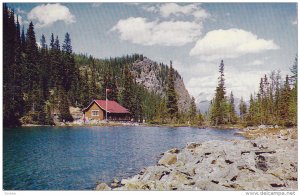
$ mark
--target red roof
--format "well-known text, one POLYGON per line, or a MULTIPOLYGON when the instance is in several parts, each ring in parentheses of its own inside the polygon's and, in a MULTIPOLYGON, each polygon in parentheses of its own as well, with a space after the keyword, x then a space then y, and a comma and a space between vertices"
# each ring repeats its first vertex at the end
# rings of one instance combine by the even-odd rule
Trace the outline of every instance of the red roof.
MULTIPOLYGON (((112 101, 108 100, 107 103, 107 112, 110 113, 130 113, 127 109, 122 106, 115 101, 112 101)), ((92 104, 94 102, 102 109, 105 111, 106 111, 106 100, 93 100, 88 107, 83 110, 84 111, 88 109, 92 104)))

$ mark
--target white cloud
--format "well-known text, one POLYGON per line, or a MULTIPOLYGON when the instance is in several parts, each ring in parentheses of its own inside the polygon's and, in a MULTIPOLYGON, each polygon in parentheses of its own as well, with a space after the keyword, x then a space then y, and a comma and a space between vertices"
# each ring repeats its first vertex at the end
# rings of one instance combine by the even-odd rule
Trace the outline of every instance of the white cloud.
POLYGON ((153 12, 157 12, 158 10, 159 9, 155 6, 142 6, 142 9, 146 10, 144 11, 153 12))
POLYGON ((23 17, 19 15, 14 14, 14 18, 16 23, 18 18, 19 25, 22 25, 29 22, 27 21, 23 21, 23 17))
POLYGON ((208 61, 217 60, 228 58, 236 58, 246 54, 257 53, 263 52, 269 50, 274 50, 279 49, 279 46, 275 44, 273 40, 267 40, 258 38, 257 35, 254 34, 241 29, 230 29, 226 30, 220 29, 218 30, 214 30, 207 33, 203 38, 198 40, 194 47, 191 49, 190 54, 192 56, 198 56, 200 59, 208 61))
POLYGON ((45 27, 49 26, 58 21, 63 21, 67 24, 73 23, 76 21, 74 16, 67 7, 62 5, 58 3, 54 4, 45 4, 37 6, 31 10, 28 14, 28 19, 30 20, 34 20, 38 21, 36 27, 45 27))
POLYGON ((163 17, 168 17, 173 14, 175 15, 177 14, 181 14, 179 13, 184 14, 191 13, 192 10, 195 6, 192 4, 185 6, 181 6, 175 3, 165 3, 167 4, 163 4, 160 8, 160 12, 163 17))
POLYGON ((210 15, 206 10, 202 9, 199 9, 193 12, 192 13, 193 16, 197 19, 204 19, 209 17, 210 15))
POLYGON ((203 62, 189 63, 191 64, 184 63, 178 60, 173 60, 173 66, 180 74, 183 78, 185 82, 188 82, 188 78, 189 79, 193 77, 200 77, 215 74, 213 73, 217 73, 218 68, 217 67, 218 63, 207 62, 203 62))
POLYGON ((131 18, 120 20, 110 31, 117 31, 120 35, 121 40, 129 41, 136 44, 147 45, 152 45, 175 46, 181 46, 194 41, 201 35, 202 25, 194 22, 182 21, 165 21, 161 22, 155 21, 149 21, 145 18, 137 17, 138 18, 130 17, 131 18))
POLYGON ((20 8, 17 8, 15 14, 15 23, 17 20, 17 16, 18 18, 19 24, 22 25, 29 24, 29 23, 26 19, 24 20, 23 16, 28 13, 20 8))
POLYGON ((39 48, 43 47, 42 46, 40 42, 36 42, 36 43, 38 47, 39 48))
POLYGON ((143 9, 149 12, 159 13, 162 17, 166 18, 172 16, 192 16, 196 19, 198 20, 202 20, 208 18, 210 15, 207 11, 199 6, 201 4, 197 3, 184 5, 180 5, 176 3, 166 3, 164 4, 152 6, 143 6, 143 9))
POLYGON ((260 60, 254 60, 254 61, 247 64, 248 65, 252 66, 252 65, 256 66, 254 65, 263 65, 264 63, 264 61, 260 60))
POLYGON ((295 20, 292 21, 292 25, 295 25, 295 27, 298 23, 296 18, 295 20))
POLYGON ((26 14, 26 11, 22 10, 21 8, 17 8, 16 11, 17 14, 26 14))
POLYGON ((188 82, 186 86, 189 92, 192 96, 197 97, 200 93, 204 93, 207 95, 207 99, 212 99, 214 95, 214 93, 217 83, 217 74, 215 75, 211 75, 200 77, 192 77, 188 82))

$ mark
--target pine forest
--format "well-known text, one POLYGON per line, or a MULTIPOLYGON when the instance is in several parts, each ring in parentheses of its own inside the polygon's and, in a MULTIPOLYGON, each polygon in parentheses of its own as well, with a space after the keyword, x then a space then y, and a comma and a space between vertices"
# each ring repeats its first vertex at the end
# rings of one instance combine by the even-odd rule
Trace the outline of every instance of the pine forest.
POLYGON ((48 38, 43 35, 40 39, 36 37, 33 23, 31 22, 28 27, 21 27, 15 13, 4 4, 3 19, 3 119, 4 127, 12 127, 24 124, 54 125, 55 113, 60 122, 70 122, 74 120, 69 110, 70 106, 82 109, 95 99, 105 99, 106 89, 112 89, 108 96, 108 100, 114 100, 128 108, 132 115, 133 121, 160 124, 185 124, 199 126, 212 126, 240 124, 246 126, 265 124, 288 126, 297 126, 297 57, 295 57, 294 64, 290 66, 290 75, 283 76, 279 70, 266 73, 258 82, 258 92, 254 92, 248 97, 240 97, 240 103, 235 103, 234 93, 226 88, 225 62, 221 60, 219 67, 219 76, 215 91, 215 96, 211 101, 208 113, 201 113, 195 102, 195 98, 191 96, 191 103, 187 112, 182 112, 178 106, 178 93, 175 89, 175 79, 182 76, 172 67, 172 61, 167 65, 160 63, 156 63, 160 73, 161 86, 163 87, 165 96, 150 90, 136 81, 137 70, 133 67, 133 63, 141 61, 145 58, 142 54, 133 54, 120 57, 111 57, 104 59, 98 59, 85 54, 75 54, 72 49, 72 36, 66 31, 64 41, 60 40, 54 33, 48 38), (37 45, 38 39, 41 44, 37 45))

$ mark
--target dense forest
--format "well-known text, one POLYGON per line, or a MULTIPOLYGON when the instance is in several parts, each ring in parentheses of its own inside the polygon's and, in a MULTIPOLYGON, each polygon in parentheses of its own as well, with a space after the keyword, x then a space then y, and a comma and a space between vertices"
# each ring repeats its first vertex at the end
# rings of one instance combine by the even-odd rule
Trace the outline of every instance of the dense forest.
POLYGON ((174 88, 174 83, 175 77, 180 77, 177 71, 170 67, 161 63, 156 65, 160 67, 160 78, 162 85, 166 85, 165 92, 166 96, 164 97, 145 89, 143 85, 137 83, 132 68, 132 63, 143 60, 144 56, 139 54, 128 55, 121 57, 105 59, 96 59, 91 56, 73 53, 70 34, 66 32, 64 42, 61 44, 57 36, 51 35, 49 46, 43 34, 40 40, 40 46, 38 47, 33 24, 31 21, 25 34, 24 27, 20 30, 20 24, 13 11, 4 4, 3 19, 3 119, 4 127, 14 126, 18 126, 22 124, 54 124, 54 114, 58 114, 58 120, 66 122, 74 121, 69 109, 69 106, 84 108, 94 99, 105 99, 105 93, 107 88, 112 90, 108 95, 108 99, 117 101, 129 109, 135 122, 144 120, 155 123, 184 122, 188 120, 195 123, 199 122, 195 120, 197 112, 193 98, 192 106, 188 114, 179 113, 177 105, 177 94, 174 88))
POLYGON ((297 126, 297 68, 298 64, 296 56, 294 63, 290 68, 291 72, 290 76, 286 75, 283 81, 280 71, 272 71, 269 76, 265 75, 262 77, 259 83, 259 91, 250 95, 249 104, 244 101, 243 97, 241 97, 239 105, 239 114, 236 113, 233 93, 231 92, 229 97, 226 97, 225 79, 224 70, 224 63, 222 59, 219 68, 220 75, 218 79, 218 84, 215 91, 215 96, 211 102, 208 119, 211 125, 235 124, 238 123, 248 126, 265 124, 270 125, 293 126, 297 126))
POLYGON ((162 124, 167 123, 178 124, 201 125, 205 124, 213 126, 239 124, 249 126, 263 124, 274 124, 286 126, 297 125, 297 56, 291 68, 291 74, 283 79, 279 71, 273 71, 268 75, 264 75, 259 82, 259 91, 250 95, 249 103, 242 96, 240 103, 235 102, 233 91, 227 96, 224 71, 225 67, 222 59, 219 68, 219 76, 214 98, 211 102, 208 114, 204 117, 197 108, 193 97, 187 113, 182 113, 178 107, 178 94, 175 90, 175 79, 181 77, 177 71, 173 69, 171 61, 169 66, 161 63, 155 63, 155 67, 159 69, 159 79, 163 87, 165 96, 149 90, 142 85, 136 82, 137 74, 140 74, 138 68, 134 68, 133 64, 147 58, 140 54, 135 54, 105 59, 99 59, 83 54, 75 54, 72 50, 71 35, 67 32, 62 43, 53 33, 50 38, 48 46, 45 35, 40 38, 40 47, 37 43, 33 22, 30 23, 25 33, 24 26, 21 30, 19 22, 13 11, 4 4, 3 15, 3 119, 4 127, 19 126, 23 124, 44 124, 51 125, 58 121, 69 122, 74 121, 69 109, 70 105, 82 109, 94 99, 105 99, 106 89, 111 89, 107 99, 117 101, 131 112, 133 120, 140 122, 144 120, 149 123, 162 124), (238 103, 239 109, 239 115, 234 108, 238 103))

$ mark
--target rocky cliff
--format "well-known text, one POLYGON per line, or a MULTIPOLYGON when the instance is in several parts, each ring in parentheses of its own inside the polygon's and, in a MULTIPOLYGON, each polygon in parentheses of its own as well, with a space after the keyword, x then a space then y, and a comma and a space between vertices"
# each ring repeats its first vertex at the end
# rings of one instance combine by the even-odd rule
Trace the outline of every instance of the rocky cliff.
MULTIPOLYGON (((169 68, 165 65, 161 64, 157 64, 157 63, 145 57, 144 56, 143 60, 137 60, 134 64, 133 62, 132 71, 136 78, 137 83, 144 85, 147 89, 158 94, 162 96, 165 96, 165 94, 167 86, 167 77, 169 68)), ((187 112, 190 106, 191 100, 191 98, 186 88, 185 87, 183 80, 179 74, 180 73, 176 72, 175 77, 176 77, 175 82, 175 89, 177 93, 178 97, 178 106, 180 111, 183 112, 187 112)))

